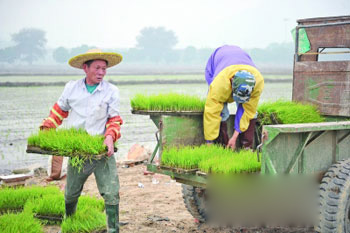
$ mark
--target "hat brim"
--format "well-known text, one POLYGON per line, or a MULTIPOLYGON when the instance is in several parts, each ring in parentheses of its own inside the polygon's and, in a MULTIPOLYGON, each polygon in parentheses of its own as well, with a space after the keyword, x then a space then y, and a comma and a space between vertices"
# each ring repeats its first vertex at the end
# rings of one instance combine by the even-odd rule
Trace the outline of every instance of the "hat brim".
POLYGON ((88 61, 91 60, 103 60, 107 61, 108 64, 107 65, 108 68, 114 66, 118 64, 122 61, 122 57, 120 54, 116 53, 109 53, 103 52, 101 53, 89 53, 78 55, 70 59, 68 63, 73 67, 81 69, 83 69, 83 64, 88 61))

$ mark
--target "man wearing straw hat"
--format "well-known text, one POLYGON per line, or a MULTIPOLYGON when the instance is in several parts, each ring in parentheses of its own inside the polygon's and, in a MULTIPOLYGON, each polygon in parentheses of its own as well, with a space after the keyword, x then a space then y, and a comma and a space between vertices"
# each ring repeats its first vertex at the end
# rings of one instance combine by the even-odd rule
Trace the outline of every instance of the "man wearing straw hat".
POLYGON ((209 89, 206 101, 204 115, 204 134, 207 144, 218 143, 234 149, 236 148, 236 142, 238 138, 243 148, 251 148, 253 144, 254 132, 256 117, 257 106, 264 86, 264 81, 263 77, 257 69, 249 55, 243 50, 237 46, 230 45, 226 45, 216 49, 211 55, 207 63, 205 72, 205 76, 209 89), (230 115, 227 104, 232 102, 236 102, 237 110, 235 117, 234 128, 234 132, 231 138, 228 138, 226 122, 230 115))
POLYGON ((68 117, 67 122, 67 127, 83 128, 91 135, 105 135, 104 143, 108 149, 108 157, 97 160, 87 161, 80 172, 75 168, 69 164, 67 174, 67 181, 65 189, 65 206, 66 216, 70 216, 75 213, 79 197, 82 191, 84 184, 89 176, 94 172, 99 191, 105 202, 105 206, 107 219, 108 232, 119 232, 119 182, 114 154, 114 142, 121 137, 120 126, 123 122, 119 114, 119 92, 117 87, 109 83, 103 79, 106 73, 106 69, 115 65, 121 62, 122 56, 116 53, 111 53, 103 52, 98 49, 91 49, 85 53, 74 57, 69 60, 69 64, 73 67, 84 70, 86 77, 79 80, 71 81, 66 84, 62 94, 51 110, 49 117, 45 119, 40 127, 41 129, 56 128, 62 123, 63 119, 68 117))

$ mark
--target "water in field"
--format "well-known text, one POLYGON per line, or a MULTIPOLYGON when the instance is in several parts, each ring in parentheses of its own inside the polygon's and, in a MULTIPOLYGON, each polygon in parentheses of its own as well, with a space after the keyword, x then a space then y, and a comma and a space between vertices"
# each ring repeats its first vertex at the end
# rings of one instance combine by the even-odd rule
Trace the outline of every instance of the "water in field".
MULTIPOLYGON (((43 119, 48 116, 50 108, 56 102, 64 87, 60 86, 53 87, 48 86, 44 87, 0 87, 0 174, 4 173, 5 170, 9 171, 38 163, 45 167, 47 166, 47 156, 43 155, 31 154, 26 154, 26 140, 29 135, 38 131, 38 127, 43 119)), ((204 82, 203 84, 160 84, 119 86, 121 101, 121 115, 124 121, 122 128, 122 138, 119 140, 117 156, 118 159, 125 157, 130 147, 136 143, 143 145, 153 151, 156 144, 155 132, 158 130, 148 116, 131 114, 130 99, 137 93, 149 94, 173 92, 195 95, 205 98, 207 91, 207 86, 204 82)), ((265 83, 265 88, 261 97, 261 102, 269 100, 275 100, 280 98, 291 99, 292 91, 292 83, 265 83)), ((55 82, 60 81, 68 81, 66 77, 55 77, 55 82)), ((0 77, 0 82, 11 80, 11 77, 0 77)), ((235 108, 233 103, 230 109, 233 113, 235 108)), ((175 76, 171 78, 184 78, 180 76, 175 76)))

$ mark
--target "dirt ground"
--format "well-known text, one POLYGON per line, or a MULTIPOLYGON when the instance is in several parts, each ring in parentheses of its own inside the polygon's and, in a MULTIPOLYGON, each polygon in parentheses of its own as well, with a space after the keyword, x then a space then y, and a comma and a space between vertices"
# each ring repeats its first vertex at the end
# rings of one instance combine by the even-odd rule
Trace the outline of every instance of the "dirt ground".
MULTIPOLYGON (((146 166, 142 164, 127 168, 118 166, 118 171, 120 183, 120 220, 123 224, 121 228, 120 232, 192 232, 206 232, 210 233, 229 232, 261 233, 270 232, 301 232, 305 233, 310 232, 314 232, 313 228, 241 228, 226 228, 214 227, 207 224, 198 224, 185 207, 182 197, 182 190, 181 185, 167 176, 157 174, 145 175, 146 166)), ((100 197, 96 184, 94 175, 91 175, 84 186, 83 194, 100 197)), ((59 226, 45 226, 45 232, 50 233, 59 232, 59 226)), ((57 185, 63 190, 65 184, 65 180, 50 182, 57 185)), ((45 176, 33 178, 36 181, 45 184, 45 176)))

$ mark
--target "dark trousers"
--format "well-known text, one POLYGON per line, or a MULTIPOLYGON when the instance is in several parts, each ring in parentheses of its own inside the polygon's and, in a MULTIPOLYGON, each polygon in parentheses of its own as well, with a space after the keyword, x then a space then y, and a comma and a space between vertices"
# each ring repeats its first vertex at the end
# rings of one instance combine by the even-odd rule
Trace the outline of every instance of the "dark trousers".
MULTIPOLYGON (((239 144, 242 148, 251 148, 253 147, 254 139, 254 132, 256 123, 256 119, 251 119, 250 122, 248 129, 244 132, 239 134, 238 138, 239 144)), ((219 144, 225 146, 228 144, 229 138, 227 131, 227 122, 225 121, 220 123, 220 129, 218 138, 214 140, 214 142, 215 144, 219 144)))
POLYGON ((67 180, 65 191, 65 203, 73 203, 77 202, 87 178, 93 173, 94 173, 98 189, 105 202, 106 205, 119 205, 119 179, 118 177, 116 163, 114 155, 110 156, 112 157, 108 157, 97 160, 86 161, 82 170, 79 172, 77 168, 73 167, 68 163, 67 180))

